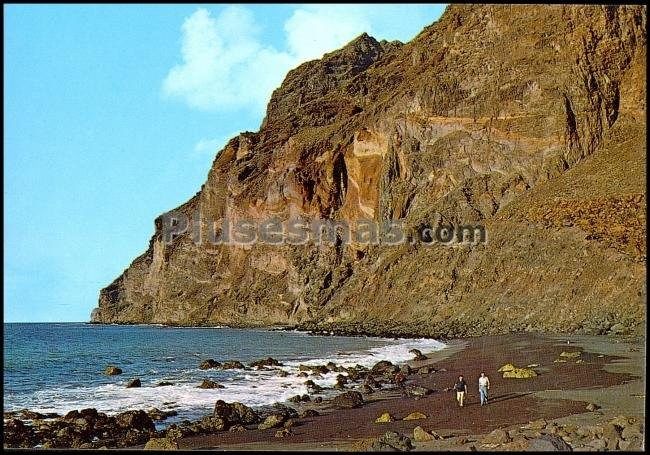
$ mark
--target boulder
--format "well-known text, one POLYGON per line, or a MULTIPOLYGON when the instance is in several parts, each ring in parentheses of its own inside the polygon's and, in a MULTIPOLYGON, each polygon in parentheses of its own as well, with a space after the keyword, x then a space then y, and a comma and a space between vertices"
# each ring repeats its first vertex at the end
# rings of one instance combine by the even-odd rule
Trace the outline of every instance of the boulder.
POLYGON ((415 361, 419 361, 426 360, 428 359, 426 355, 425 355, 418 349, 412 349, 408 351, 415 356, 414 359, 415 361))
POLYGON ((635 438, 642 439, 643 435, 642 427, 640 423, 634 423, 636 424, 631 424, 623 429, 621 433, 621 437, 626 440, 635 439, 635 438))
POLYGON ((385 412, 375 419, 375 423, 384 423, 393 422, 394 420, 392 416, 387 412, 385 412))
POLYGON ((203 361, 199 364, 199 369, 204 370, 210 369, 217 368, 221 366, 221 363, 212 359, 207 359, 203 361))
POLYGON ((399 371, 399 367, 391 362, 387 360, 383 360, 378 362, 372 367, 371 372, 374 375, 391 375, 396 373, 399 371))
POLYGON ((312 380, 311 379, 304 382, 304 385, 306 385, 308 389, 311 393, 318 393, 322 391, 324 389, 319 385, 317 384, 312 380))
POLYGON ((381 388, 381 384, 373 377, 369 375, 364 380, 364 385, 367 385, 375 389, 381 388))
POLYGON ((218 400, 215 405, 213 416, 223 419, 228 425, 237 424, 249 425, 259 422, 259 416, 255 411, 239 402, 227 403, 222 400, 218 400))
POLYGON ((268 357, 268 358, 255 361, 251 363, 250 362, 250 367, 256 367, 275 366, 282 366, 283 364, 277 360, 272 358, 273 357, 268 357))
POLYGON ((243 425, 239 424, 235 424, 237 425, 233 425, 229 430, 229 432, 241 432, 246 431, 246 429, 243 425))
POLYGON ((316 410, 312 409, 308 409, 303 411, 299 414, 300 419, 301 418, 305 418, 314 417, 321 415, 316 410))
POLYGON ((373 451, 409 451, 413 449, 412 441, 407 437, 394 432, 389 431, 379 438, 372 444, 371 449, 373 451))
POLYGON ((507 443, 511 441, 510 437, 506 431, 502 429, 496 429, 490 433, 480 441, 484 444, 503 444, 507 443))
POLYGON ((230 360, 225 362, 221 365, 221 369, 227 370, 230 369, 245 369, 245 368, 244 364, 239 361, 235 360, 230 360))
POLYGON ((510 378, 523 379, 536 377, 537 373, 533 370, 528 368, 514 368, 516 369, 503 372, 503 378, 510 378))
POLYGON ((173 383, 166 381, 162 381, 157 384, 158 387, 167 386, 172 386, 173 384, 173 383))
POLYGON ((595 411, 600 408, 599 406, 593 403, 588 403, 586 407, 586 410, 591 412, 595 411))
POLYGON ((625 451, 640 451, 643 449, 643 445, 644 439, 641 437, 635 438, 624 440, 619 440, 619 449, 625 451))
POLYGON ((156 408, 153 408, 146 412, 152 420, 157 421, 161 421, 166 419, 169 417, 175 416, 178 414, 177 411, 172 410, 170 411, 162 411, 156 408))
POLYGON ((508 363, 504 365, 497 370, 499 372, 507 372, 516 369, 516 368, 512 363, 508 363))
POLYGON ((595 439, 588 442, 587 445, 588 446, 594 449, 599 451, 603 451, 606 449, 607 445, 606 441, 603 439, 595 439))
POLYGON ((209 416, 205 416, 199 421, 199 425, 198 431, 210 433, 222 431, 228 428, 229 424, 225 419, 219 417, 209 416))
POLYGON ((144 450, 178 450, 178 446, 177 442, 168 438, 151 438, 145 445, 144 450))
POLYGON ((425 442, 434 440, 435 438, 432 434, 426 431, 421 427, 420 426, 416 426, 413 430, 413 440, 417 442, 425 442))
POLYGON ((529 429, 534 430, 540 430, 545 428, 548 424, 548 422, 544 419, 539 419, 534 421, 528 422, 530 423, 526 425, 523 427, 529 429))
POLYGON ((429 389, 425 387, 419 386, 411 386, 406 388, 405 392, 408 397, 420 398, 430 394, 433 392, 429 389))
POLYGON ((407 364, 402 364, 404 365, 400 366, 399 372, 403 374, 404 375, 409 375, 413 372, 412 371, 411 367, 407 364))
POLYGON ((427 375, 431 373, 432 371, 433 370, 429 367, 422 367, 418 369, 417 372, 420 375, 427 375))
POLYGON ((126 388, 134 388, 141 387, 141 383, 140 379, 136 379, 138 378, 131 380, 128 382, 127 383, 126 388))
POLYGON ((290 374, 287 371, 283 370, 277 370, 277 372, 278 376, 282 377, 286 377, 290 374))
POLYGON ((118 367, 112 365, 108 365, 110 366, 107 366, 104 372, 104 374, 111 376, 114 375, 119 375, 123 373, 122 369, 121 369, 118 367))
POLYGON ((560 437, 555 435, 544 435, 528 441, 528 444, 526 450, 529 451, 548 452, 549 451, 572 451, 572 447, 560 437))
POLYGON ((207 389, 220 389, 224 388, 224 386, 214 381, 208 379, 204 379, 201 384, 197 386, 198 388, 207 389))
POLYGON ((362 406, 364 402, 363 398, 360 392, 354 391, 349 391, 336 396, 332 400, 332 406, 339 408, 356 408, 362 406))
POLYGON ((284 423, 286 419, 283 414, 271 414, 261 423, 257 426, 259 430, 265 430, 278 427, 284 423))
POLYGON ((116 425, 123 428, 133 429, 143 431, 154 431, 155 427, 152 420, 144 410, 136 410, 134 411, 127 411, 119 414, 114 417, 116 425))
POLYGON ((415 420, 426 419, 427 417, 428 416, 420 412, 416 411, 409 414, 405 417, 402 419, 407 421, 410 420, 415 420))

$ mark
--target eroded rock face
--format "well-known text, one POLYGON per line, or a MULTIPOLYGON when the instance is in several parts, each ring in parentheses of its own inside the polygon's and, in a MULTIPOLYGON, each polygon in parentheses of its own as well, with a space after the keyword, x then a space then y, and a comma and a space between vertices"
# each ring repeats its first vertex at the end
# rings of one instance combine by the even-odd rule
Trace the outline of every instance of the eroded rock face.
POLYGON ((407 44, 379 42, 364 34, 341 49, 293 69, 273 95, 260 131, 237 135, 217 154, 205 184, 191 200, 176 209, 190 217, 199 210, 203 227, 211 220, 264 220, 268 219, 401 220, 410 236, 437 223, 485 225, 488 243, 458 246, 410 244, 386 246, 355 244, 230 246, 193 243, 190 232, 164 243, 161 216, 147 251, 100 294, 99 306, 92 314, 93 322, 252 326, 280 324, 342 332, 453 337, 522 330, 563 331, 590 333, 625 333, 635 329, 644 318, 645 279, 645 6, 491 6, 451 5, 440 19, 407 44))

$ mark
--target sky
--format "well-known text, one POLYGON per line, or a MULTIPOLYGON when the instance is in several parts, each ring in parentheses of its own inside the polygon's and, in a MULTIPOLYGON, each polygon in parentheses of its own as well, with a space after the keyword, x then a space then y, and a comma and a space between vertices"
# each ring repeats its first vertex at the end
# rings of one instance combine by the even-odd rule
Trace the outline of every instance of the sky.
POLYGON ((291 68, 340 47, 363 32, 380 39, 408 41, 440 17, 444 5, 88 5, 4 5, 4 322, 64 322, 87 321, 97 302, 99 290, 112 282, 147 246, 154 229, 154 218, 186 201, 200 189, 217 152, 238 132, 258 130, 270 95, 291 68))

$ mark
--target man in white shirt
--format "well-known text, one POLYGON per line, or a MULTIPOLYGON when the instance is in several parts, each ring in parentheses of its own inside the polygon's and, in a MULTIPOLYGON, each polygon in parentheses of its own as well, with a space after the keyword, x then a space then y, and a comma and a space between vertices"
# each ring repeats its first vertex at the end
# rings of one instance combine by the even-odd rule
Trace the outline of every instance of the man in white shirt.
POLYGON ((488 402, 488 391, 490 387, 489 379, 482 371, 478 380, 479 388, 479 393, 481 405, 482 406, 488 402))

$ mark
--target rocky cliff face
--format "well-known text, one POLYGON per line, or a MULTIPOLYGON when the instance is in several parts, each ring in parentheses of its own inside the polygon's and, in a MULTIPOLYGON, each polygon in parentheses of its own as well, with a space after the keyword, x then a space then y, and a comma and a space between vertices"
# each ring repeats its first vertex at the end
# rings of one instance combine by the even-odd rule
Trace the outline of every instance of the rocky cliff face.
POLYGON ((193 199, 177 209, 189 216, 198 211, 204 226, 211 220, 311 219, 401 221, 413 237, 424 225, 477 223, 486 226, 488 242, 452 246, 415 242, 392 246, 334 243, 319 245, 197 245, 186 232, 167 245, 162 239, 162 218, 158 218, 149 247, 123 274, 101 292, 93 322, 252 326, 282 324, 305 328, 402 335, 458 336, 524 330, 602 333, 634 330, 645 321, 646 194, 645 190, 646 8, 639 6, 486 6, 454 5, 409 43, 379 42, 364 34, 339 50, 293 69, 273 95, 260 131, 235 136, 217 155, 205 183, 193 199))

